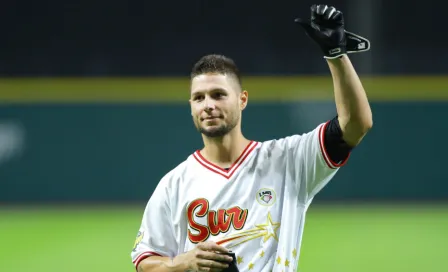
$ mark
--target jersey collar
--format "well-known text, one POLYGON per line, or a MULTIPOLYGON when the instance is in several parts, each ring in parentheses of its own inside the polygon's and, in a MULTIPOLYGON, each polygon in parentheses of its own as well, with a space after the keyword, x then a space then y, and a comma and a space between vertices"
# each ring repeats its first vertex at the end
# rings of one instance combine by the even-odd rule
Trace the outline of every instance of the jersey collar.
POLYGON ((193 157, 204 167, 209 170, 224 177, 228 179, 232 178, 231 177, 245 160, 249 155, 256 147, 259 143, 255 141, 250 141, 243 151, 237 159, 232 165, 232 166, 227 169, 225 169, 214 164, 206 159, 201 155, 200 150, 197 150, 194 154, 193 152, 193 157))

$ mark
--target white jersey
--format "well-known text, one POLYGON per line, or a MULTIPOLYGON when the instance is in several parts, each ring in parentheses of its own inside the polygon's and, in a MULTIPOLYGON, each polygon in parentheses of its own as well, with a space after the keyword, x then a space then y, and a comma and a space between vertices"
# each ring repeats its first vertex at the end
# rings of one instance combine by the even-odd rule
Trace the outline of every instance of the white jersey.
POLYGON ((331 161, 325 150, 323 142, 325 124, 321 124, 309 133, 263 142, 252 141, 233 165, 227 170, 219 167, 208 161, 197 151, 174 169, 164 176, 153 193, 146 207, 134 250, 131 255, 134 263, 137 267, 140 261, 151 255, 175 257, 194 248, 199 242, 212 240, 236 253, 239 271, 296 271, 307 209, 313 198, 333 177, 341 165, 331 161))

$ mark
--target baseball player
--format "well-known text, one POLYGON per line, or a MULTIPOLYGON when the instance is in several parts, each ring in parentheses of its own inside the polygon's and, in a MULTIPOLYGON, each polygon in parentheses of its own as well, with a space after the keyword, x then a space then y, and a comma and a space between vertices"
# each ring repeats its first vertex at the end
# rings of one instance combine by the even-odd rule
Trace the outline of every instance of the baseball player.
POLYGON ((321 48, 333 77, 337 116, 306 133, 263 142, 246 139, 241 130, 242 113, 248 103, 248 92, 243 89, 238 68, 231 59, 220 55, 208 55, 200 59, 194 66, 191 73, 191 113, 193 121, 203 139, 204 147, 192 154, 162 178, 149 200, 145 210, 134 248, 131 254, 133 262, 138 272, 191 271, 296 271, 304 226, 306 212, 314 197, 333 177, 372 126, 372 114, 363 86, 348 57, 348 53, 365 51, 370 48, 369 41, 345 30, 342 12, 325 5, 312 5, 311 10, 311 20, 295 19, 321 48))

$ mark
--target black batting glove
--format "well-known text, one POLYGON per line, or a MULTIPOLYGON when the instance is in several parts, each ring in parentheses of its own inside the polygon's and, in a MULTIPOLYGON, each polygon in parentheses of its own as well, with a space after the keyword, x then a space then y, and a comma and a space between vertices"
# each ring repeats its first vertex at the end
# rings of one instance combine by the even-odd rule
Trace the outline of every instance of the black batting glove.
POLYGON ((302 26, 305 30, 307 35, 313 39, 320 47, 324 54, 324 58, 331 59, 337 58, 348 53, 353 53, 366 51, 370 49, 370 42, 366 39, 360 36, 345 30, 344 20, 342 12, 331 6, 323 5, 311 5, 311 20, 305 20, 301 18, 295 19, 295 22, 302 26))

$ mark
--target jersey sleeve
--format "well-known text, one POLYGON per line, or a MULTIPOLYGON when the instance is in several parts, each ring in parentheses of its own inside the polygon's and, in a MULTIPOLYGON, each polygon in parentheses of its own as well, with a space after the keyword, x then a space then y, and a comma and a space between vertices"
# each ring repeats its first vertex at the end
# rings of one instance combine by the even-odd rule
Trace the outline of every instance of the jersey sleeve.
POLYGON ((302 193, 303 198, 307 201, 311 200, 334 176, 340 167, 344 165, 348 159, 349 155, 342 161, 336 162, 331 159, 327 151, 325 144, 325 130, 329 122, 318 125, 314 130, 313 130, 305 134, 292 136, 285 139, 287 147, 288 157, 291 165, 294 167, 290 170, 296 183, 297 187, 302 193))
POLYGON ((171 211, 169 203, 169 198, 168 189, 165 182, 162 180, 156 188, 149 200, 144 211, 143 217, 131 255, 132 261, 136 268, 137 268, 140 262, 146 258, 152 256, 174 257, 177 252, 177 242, 175 238, 171 216, 171 211))

